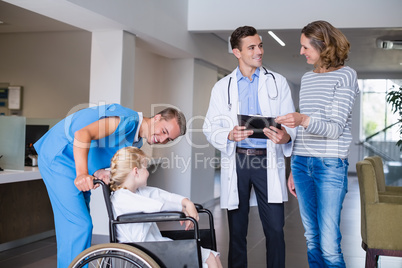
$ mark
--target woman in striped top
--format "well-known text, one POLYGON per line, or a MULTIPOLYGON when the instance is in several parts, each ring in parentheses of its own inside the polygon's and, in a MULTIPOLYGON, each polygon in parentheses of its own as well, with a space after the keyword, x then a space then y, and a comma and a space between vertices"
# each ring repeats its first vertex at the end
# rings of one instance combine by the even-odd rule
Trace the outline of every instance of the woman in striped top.
POLYGON ((307 245, 308 260, 310 267, 346 267, 341 249, 340 217, 342 206, 347 190, 347 177, 349 148, 352 140, 351 130, 352 110, 355 99, 359 92, 356 72, 351 68, 343 65, 348 57, 350 45, 343 33, 325 21, 316 21, 309 24, 302 29, 300 54, 305 55, 308 64, 314 65, 314 70, 306 73, 301 79, 300 102, 300 113, 293 113, 278 117, 277 122, 289 127, 298 127, 297 136, 294 145, 292 157, 292 173, 288 181, 288 188, 293 195, 298 198, 301 216, 305 230, 307 245))

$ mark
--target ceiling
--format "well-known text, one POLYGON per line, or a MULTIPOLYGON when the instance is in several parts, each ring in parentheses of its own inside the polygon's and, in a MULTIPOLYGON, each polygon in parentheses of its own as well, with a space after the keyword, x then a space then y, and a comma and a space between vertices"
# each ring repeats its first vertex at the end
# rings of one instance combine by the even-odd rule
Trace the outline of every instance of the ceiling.
MULTIPOLYGON (((347 64, 356 70, 360 78, 385 78, 402 79, 402 50, 387 50, 376 48, 376 41, 378 38, 383 39, 402 40, 402 27, 400 28, 377 28, 341 29, 348 39, 351 44, 351 50, 347 64)), ((275 34, 285 42, 286 46, 282 47, 267 34, 267 29, 257 29, 262 37, 264 45, 264 66, 283 75, 291 82, 296 85, 300 84, 301 77, 306 71, 311 70, 311 66, 307 64, 304 56, 299 56, 300 44, 300 29, 294 30, 275 30, 275 34)), ((0 0, 0 20, 5 22, 0 27, 0 33, 33 32, 82 30, 72 26, 49 18, 4 2, 0 0)), ((227 42, 231 32, 216 31, 216 32, 198 34, 213 34, 218 37, 227 42)))
POLYGON ((78 30, 78 28, 53 19, 49 18, 27 10, 5 2, 0 1, 0 21, 3 21, 4 23, 0 25, 0 33, 34 32, 59 31, 65 31, 78 30))

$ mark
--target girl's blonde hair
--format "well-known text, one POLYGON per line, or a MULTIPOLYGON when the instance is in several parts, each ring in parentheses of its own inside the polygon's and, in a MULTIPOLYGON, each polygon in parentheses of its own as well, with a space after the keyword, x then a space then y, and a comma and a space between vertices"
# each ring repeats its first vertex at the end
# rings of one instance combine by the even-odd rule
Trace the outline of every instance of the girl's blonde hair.
POLYGON ((134 147, 126 147, 117 151, 113 157, 111 161, 111 177, 109 186, 111 191, 115 191, 121 188, 126 179, 128 175, 135 167, 139 168, 146 167, 149 159, 145 153, 141 149, 134 147))

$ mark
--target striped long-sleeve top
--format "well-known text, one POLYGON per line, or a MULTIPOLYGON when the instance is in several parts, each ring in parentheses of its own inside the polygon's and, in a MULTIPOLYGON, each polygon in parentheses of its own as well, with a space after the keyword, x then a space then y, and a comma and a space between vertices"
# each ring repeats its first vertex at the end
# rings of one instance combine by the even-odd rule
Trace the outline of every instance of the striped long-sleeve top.
POLYGON ((307 72, 302 78, 301 82, 300 99, 300 113, 310 116, 310 122, 307 128, 300 126, 298 128, 296 140, 294 145, 293 154, 302 156, 323 157, 335 157, 343 159, 348 157, 350 145, 352 140, 351 130, 352 116, 352 110, 355 99, 359 92, 356 71, 349 67, 344 67, 334 71, 323 73, 307 72))

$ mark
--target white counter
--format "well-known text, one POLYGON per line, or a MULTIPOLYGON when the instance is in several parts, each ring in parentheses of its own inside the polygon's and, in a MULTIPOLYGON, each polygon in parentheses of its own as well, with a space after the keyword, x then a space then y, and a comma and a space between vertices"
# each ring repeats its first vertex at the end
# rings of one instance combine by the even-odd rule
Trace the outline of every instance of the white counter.
POLYGON ((24 167, 24 170, 9 170, 5 169, 4 171, 0 171, 0 184, 10 183, 28 181, 41 179, 42 178, 39 171, 38 167, 24 167))

